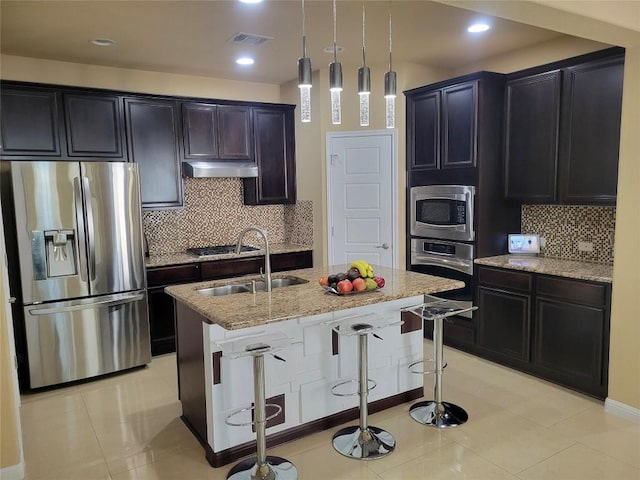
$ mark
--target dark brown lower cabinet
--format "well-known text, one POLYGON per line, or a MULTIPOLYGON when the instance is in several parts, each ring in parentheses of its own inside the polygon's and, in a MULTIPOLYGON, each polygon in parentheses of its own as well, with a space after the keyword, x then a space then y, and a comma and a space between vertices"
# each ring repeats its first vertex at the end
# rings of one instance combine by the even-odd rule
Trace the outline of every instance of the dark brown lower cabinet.
MULTIPOLYGON (((175 324, 175 310, 173 298, 164 292, 164 288, 171 285, 226 278, 258 273, 264 265, 264 256, 203 262, 186 265, 177 265, 151 268, 147 270, 148 300, 152 355, 159 355, 176 351, 175 324)), ((271 254, 271 265, 274 272, 306 268, 312 267, 312 251, 297 252, 276 254, 271 254)))
POLYGON ((175 340, 175 315, 173 298, 164 292, 164 287, 176 284, 200 281, 200 264, 190 264, 155 268, 147 270, 148 297, 148 306, 151 342, 151 351, 154 356, 176 351, 175 340))
POLYGON ((530 357, 531 295, 480 286, 478 290, 478 320, 476 338, 476 345, 479 350, 483 350, 489 356, 517 366, 528 363, 530 357))
POLYGON ((533 338, 532 367, 537 374, 543 377, 600 398, 605 398, 607 394, 608 372, 610 298, 608 285, 540 276, 537 282, 533 338))
POLYGON ((476 353, 481 356, 604 400, 607 395, 609 346, 610 305, 611 287, 607 284, 545 275, 524 273, 495 268, 479 267, 478 303, 476 341, 476 353))

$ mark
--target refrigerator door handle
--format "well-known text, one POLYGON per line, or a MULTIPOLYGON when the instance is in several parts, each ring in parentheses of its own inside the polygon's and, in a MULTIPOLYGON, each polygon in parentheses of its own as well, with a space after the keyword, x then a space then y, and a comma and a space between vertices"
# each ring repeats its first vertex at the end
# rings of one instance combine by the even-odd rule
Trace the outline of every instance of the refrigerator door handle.
POLYGON ((84 201, 86 209, 87 225, 88 255, 89 275, 89 280, 95 280, 96 276, 95 247, 95 237, 93 208, 91 203, 92 199, 89 178, 83 175, 82 180, 85 197, 84 201))
POLYGON ((79 177, 74 177, 74 196, 76 215, 76 221, 78 229, 78 235, 77 244, 79 253, 78 257, 80 266, 79 270, 79 274, 82 281, 87 281, 86 275, 88 267, 86 261, 86 243, 84 235, 85 226, 82 195, 81 180, 79 177))
POLYGON ((51 308, 47 308, 37 307, 28 309, 29 314, 36 316, 37 315, 49 315, 99 307, 112 306, 135 302, 144 299, 144 293, 139 293, 125 294, 111 295, 101 300, 89 303, 83 303, 51 308))

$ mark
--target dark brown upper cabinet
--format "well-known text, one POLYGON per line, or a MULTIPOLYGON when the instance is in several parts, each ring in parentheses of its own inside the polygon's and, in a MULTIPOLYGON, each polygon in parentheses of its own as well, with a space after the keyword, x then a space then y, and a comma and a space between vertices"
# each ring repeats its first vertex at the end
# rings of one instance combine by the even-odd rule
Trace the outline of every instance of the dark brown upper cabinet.
POLYGON ((477 119, 477 101, 478 81, 473 81, 443 89, 442 94, 443 127, 442 134, 442 149, 441 164, 442 168, 474 167, 476 163, 477 119))
POLYGON ((253 107, 253 123, 255 139, 255 157, 258 168, 258 178, 244 178, 244 203, 250 205, 279 204, 293 204, 296 200, 295 157, 295 131, 294 106, 253 107))
POLYGON ((561 72, 557 70, 506 82, 505 151, 505 196, 510 199, 523 200, 533 203, 549 203, 555 201, 557 188, 558 132, 560 112, 561 72))
POLYGON ((182 103, 182 115, 184 142, 184 159, 253 160, 253 151, 252 118, 251 107, 246 106, 220 105, 205 103, 182 103))
POLYGON ((129 157, 131 161, 137 163, 139 167, 139 172, 142 202, 143 207, 150 208, 164 208, 181 206, 183 201, 181 171, 181 164, 178 154, 178 109, 176 101, 153 98, 136 97, 124 99, 129 157))
POLYGON ((0 95, 0 131, 1 137, 0 154, 7 159, 26 159, 31 156, 37 159, 60 159, 64 153, 64 136, 60 134, 63 127, 60 93, 49 89, 16 87, 3 85, 0 95))
POLYGON ((505 197, 529 203, 592 204, 615 204, 616 199, 624 61, 624 56, 617 48, 615 53, 598 51, 595 58, 568 59, 554 69, 552 64, 546 71, 537 71, 529 76, 523 76, 521 71, 514 74, 515 79, 507 81, 505 125, 505 197))
POLYGON ((410 169, 437 169, 440 164, 440 136, 441 100, 442 94, 440 90, 426 92, 407 99, 408 114, 412 121, 410 125, 413 132, 414 141, 409 144, 409 148, 411 149, 409 157, 411 162, 410 169))
POLYGON ((563 112, 561 129, 562 137, 560 152, 560 198, 563 203, 580 204, 615 204, 617 188, 620 129, 624 67, 624 57, 619 57, 590 62, 565 69, 563 81, 563 112))
POLYGON ((407 112, 409 168, 417 170, 431 170, 467 167, 474 167, 476 163, 477 127, 477 101, 478 81, 470 81, 441 88, 424 87, 407 94, 407 112))
POLYGON ((126 160, 126 151, 124 143, 123 132, 124 119, 121 104, 123 98, 116 96, 80 94, 71 94, 65 93, 63 95, 68 153, 69 157, 84 157, 88 159, 95 158, 102 160, 126 160))

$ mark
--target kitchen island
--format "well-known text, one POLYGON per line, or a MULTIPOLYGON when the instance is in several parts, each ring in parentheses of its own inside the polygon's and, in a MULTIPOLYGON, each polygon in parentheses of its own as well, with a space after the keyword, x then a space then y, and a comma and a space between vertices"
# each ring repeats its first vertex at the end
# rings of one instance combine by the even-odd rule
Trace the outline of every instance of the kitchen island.
MULTIPOLYGON (((358 376, 356 337, 337 336, 328 323, 346 317, 374 313, 391 321, 400 321, 401 309, 422 303, 425 295, 461 288, 464 283, 454 280, 381 267, 376 268, 376 274, 385 277, 386 285, 378 290, 341 296, 328 293, 318 284, 318 278, 330 272, 346 271, 345 265, 297 270, 276 274, 272 278, 294 278, 305 283, 275 289, 271 292, 248 292, 217 296, 202 295, 199 290, 230 284, 247 283, 260 279, 257 275, 167 287, 165 291, 175 299, 179 393, 184 421, 205 448, 207 460, 216 468, 255 451, 255 438, 251 427, 231 427, 224 420, 230 413, 250 404, 253 397, 252 363, 250 358, 231 359, 223 355, 220 343, 234 338, 265 333, 280 332, 293 340, 293 345, 277 353, 287 362, 281 362, 268 355, 266 359, 266 403, 280 405, 283 411, 268 422, 268 446, 278 444, 358 418, 358 396, 332 396, 330 389, 335 383, 358 376)), ((379 333, 383 340, 369 342, 369 377, 379 384, 369 394, 370 412, 378 411, 422 396, 423 377, 408 373, 408 364, 423 358, 422 322, 408 316, 406 323, 382 329, 379 333)), ((240 422, 251 422, 249 411, 240 422)))

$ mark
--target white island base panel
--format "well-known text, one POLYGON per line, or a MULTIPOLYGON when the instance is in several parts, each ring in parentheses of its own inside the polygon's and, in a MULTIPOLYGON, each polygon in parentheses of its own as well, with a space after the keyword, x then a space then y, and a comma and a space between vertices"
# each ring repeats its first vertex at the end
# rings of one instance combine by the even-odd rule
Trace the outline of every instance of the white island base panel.
MULTIPOLYGON (((284 409, 273 421, 276 425, 267 428, 267 435, 296 427, 359 406, 358 395, 345 397, 332 395, 331 387, 344 380, 358 379, 357 336, 338 336, 326 322, 352 316, 375 313, 391 321, 400 321, 401 309, 423 303, 423 295, 372 305, 237 330, 226 330, 218 325, 203 323, 204 358, 214 360, 205 362, 207 440, 212 451, 216 453, 256 440, 252 426, 230 426, 225 423, 227 416, 239 408, 252 406, 253 400, 253 368, 252 357, 231 358, 223 356, 217 342, 242 336, 279 331, 293 339, 294 344, 275 353, 287 361, 283 362, 269 354, 265 355, 266 398, 284 395, 284 409), (214 385, 214 371, 219 360, 219 382, 214 385), (338 342, 338 354, 334 354, 334 343, 338 342)), ((368 342, 369 378, 378 384, 369 394, 369 403, 422 387, 424 376, 409 373, 408 365, 423 358, 423 328, 401 334, 401 325, 394 325, 375 331, 383 340, 370 336, 368 342)), ((235 423, 249 423, 253 418, 249 411, 232 418, 235 423)), ((340 389, 357 392, 357 382, 340 389)), ((267 408, 267 417, 276 410, 267 408)))

